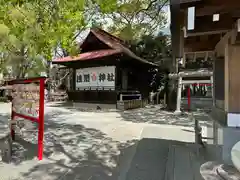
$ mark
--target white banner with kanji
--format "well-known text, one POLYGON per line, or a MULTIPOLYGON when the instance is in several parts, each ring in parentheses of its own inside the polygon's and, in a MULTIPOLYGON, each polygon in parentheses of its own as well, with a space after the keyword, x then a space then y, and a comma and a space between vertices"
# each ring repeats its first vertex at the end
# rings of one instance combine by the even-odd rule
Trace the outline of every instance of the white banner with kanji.
POLYGON ((114 90, 115 88, 115 66, 103 66, 101 67, 96 67, 77 69, 76 72, 76 90, 85 90, 89 89, 94 90, 98 89, 99 90, 110 90, 108 89, 114 90))

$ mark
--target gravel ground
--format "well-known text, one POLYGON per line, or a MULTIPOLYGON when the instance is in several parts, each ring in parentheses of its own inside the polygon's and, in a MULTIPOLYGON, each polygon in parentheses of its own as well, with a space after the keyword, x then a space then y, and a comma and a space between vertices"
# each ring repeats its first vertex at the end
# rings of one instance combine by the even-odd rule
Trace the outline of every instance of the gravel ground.
MULTIPOLYGON (((127 172, 130 167, 131 161, 135 153, 138 141, 143 138, 157 138, 191 142, 195 141, 191 131, 183 131, 184 128, 192 129, 193 125, 186 116, 180 117, 175 117, 171 113, 160 111, 158 106, 135 110, 122 112, 111 112, 99 111, 83 112, 74 108, 60 107, 54 107, 52 103, 45 107, 45 123, 44 146, 44 158, 41 162, 36 159, 37 151, 37 132, 32 130, 24 132, 22 138, 18 138, 13 147, 14 152, 12 163, 8 164, 0 162, 0 180, 22 180, 49 180, 60 179, 72 180, 76 179, 87 180, 124 180, 127 172)), ((0 104, 0 119, 8 119, 10 110, 10 104, 0 104)), ((206 121, 200 121, 204 124, 206 121)))

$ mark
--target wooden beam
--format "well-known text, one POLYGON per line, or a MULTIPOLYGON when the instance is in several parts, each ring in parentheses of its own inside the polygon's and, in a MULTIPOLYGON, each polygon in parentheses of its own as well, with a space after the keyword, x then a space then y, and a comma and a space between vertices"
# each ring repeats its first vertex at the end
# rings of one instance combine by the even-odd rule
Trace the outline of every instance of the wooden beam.
POLYGON ((196 59, 200 58, 204 58, 213 56, 213 53, 208 53, 213 51, 203 51, 199 52, 201 51, 196 51, 196 53, 195 51, 193 55, 193 53, 186 54, 186 56, 191 58, 195 53, 196 55, 196 59))
POLYGON ((213 35, 208 37, 210 38, 207 40, 202 41, 198 38, 196 38, 200 36, 194 37, 189 37, 186 39, 185 40, 185 46, 184 44, 185 50, 183 51, 187 52, 204 51, 212 51, 214 50, 216 45, 219 41, 220 39, 220 35, 213 35))
POLYGON ((215 52, 213 51, 197 51, 195 52, 185 52, 186 56, 188 54, 195 54, 193 53, 200 54, 207 53, 209 54, 207 55, 212 54, 215 52))
POLYGON ((186 84, 184 85, 189 84, 196 84, 194 83, 201 84, 211 84, 211 80, 184 80, 183 79, 182 84, 186 84))
POLYGON ((225 99, 224 108, 227 113, 228 112, 229 98, 229 58, 232 58, 230 57, 229 48, 229 44, 227 44, 229 43, 225 44, 224 51, 224 59, 225 57, 224 62, 224 90, 225 88, 224 93, 224 101, 225 99))
MULTIPOLYGON (((215 51, 216 51, 218 55, 221 54, 223 54, 225 50, 225 44, 227 44, 229 40, 234 38, 235 30, 236 29, 231 29, 233 30, 228 31, 220 40, 216 45, 215 47, 215 51)), ((233 41, 235 40, 230 40, 233 41)))
POLYGON ((188 31, 187 32, 187 36, 196 36, 213 34, 217 34, 224 33, 229 30, 232 29, 232 25, 235 23, 236 19, 231 16, 231 14, 226 14, 224 15, 220 15, 220 17, 219 21, 214 22, 213 20, 213 16, 196 17, 195 20, 195 26, 194 30, 188 31))
POLYGON ((224 29, 226 30, 215 30, 211 31, 199 32, 187 33, 187 35, 186 33, 187 37, 196 36, 211 35, 216 34, 220 34, 225 33, 229 31, 229 29, 224 29))
POLYGON ((172 45, 172 50, 173 62, 172 60, 173 69, 172 69, 175 73, 176 69, 176 58, 179 57, 180 53, 179 51, 180 49, 180 44, 181 28, 180 19, 182 19, 178 16, 180 16, 180 5, 179 0, 170 0, 170 4, 171 20, 171 24, 170 28, 172 37, 171 39, 172 45))
POLYGON ((207 47, 199 47, 185 48, 185 51, 189 52, 193 52, 194 54, 194 52, 203 51, 212 51, 216 48, 213 48, 216 46, 211 46, 213 47, 209 46, 207 47))
POLYGON ((213 73, 212 71, 204 70, 200 70, 198 71, 188 71, 176 73, 169 74, 169 78, 171 79, 175 79, 179 77, 210 77, 214 74, 213 73))
POLYGON ((180 4, 188 3, 201 2, 203 0, 180 0, 180 4))
POLYGON ((240 16, 240 10, 236 10, 236 11, 231 12, 231 16, 234 18, 239 18, 240 16))
POLYGON ((240 8, 240 4, 239 1, 235 0, 230 0, 226 1, 211 1, 204 3, 205 5, 201 7, 196 7, 196 16, 203 16, 217 14, 217 13, 221 14, 230 13, 230 12, 238 10, 240 8))
POLYGON ((187 9, 188 7, 195 6, 202 3, 203 0, 177 0, 180 1, 180 8, 183 9, 187 9))
POLYGON ((183 57, 183 61, 182 66, 185 67, 186 63, 186 54, 184 52, 183 57))
POLYGON ((206 6, 202 8, 197 8, 196 11, 196 16, 203 16, 212 15, 216 13, 220 12, 224 9, 224 5, 219 5, 221 6, 206 6))

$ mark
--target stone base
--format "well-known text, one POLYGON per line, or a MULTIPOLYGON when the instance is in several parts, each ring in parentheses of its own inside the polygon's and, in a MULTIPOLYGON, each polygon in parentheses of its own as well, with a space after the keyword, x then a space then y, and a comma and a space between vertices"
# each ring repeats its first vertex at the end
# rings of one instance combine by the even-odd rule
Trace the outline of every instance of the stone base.
POLYGON ((214 126, 210 127, 209 126, 208 137, 213 137, 213 141, 212 143, 219 146, 220 147, 222 147, 222 151, 221 155, 222 159, 225 164, 233 165, 231 157, 231 151, 233 147, 236 143, 240 141, 240 128, 230 127, 227 126, 227 117, 225 112, 223 111, 216 111, 214 110, 211 114, 213 118, 213 125, 214 126))
POLYGON ((173 114, 178 116, 179 115, 183 114, 182 113, 180 110, 176 110, 173 114))
POLYGON ((210 180, 208 179, 215 180, 240 180, 240 174, 233 166, 222 164, 215 162, 208 162, 204 164, 200 167, 200 172, 204 180, 210 180))
POLYGON ((236 168, 230 165, 220 165, 217 169, 217 173, 222 179, 231 180, 240 180, 240 174, 236 168))

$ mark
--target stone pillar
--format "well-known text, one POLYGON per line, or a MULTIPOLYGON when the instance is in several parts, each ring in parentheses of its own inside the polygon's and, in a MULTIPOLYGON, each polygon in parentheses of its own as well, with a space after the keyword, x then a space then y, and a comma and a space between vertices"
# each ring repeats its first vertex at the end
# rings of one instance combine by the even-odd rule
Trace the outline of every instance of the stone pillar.
MULTIPOLYGON (((206 87, 207 91, 206 95, 207 97, 212 96, 212 85, 210 86, 207 85, 206 87)), ((212 84, 212 83, 211 82, 211 84, 212 84)))
POLYGON ((181 113, 181 108, 180 110, 181 106, 181 95, 182 91, 181 93, 182 89, 182 77, 179 77, 177 91, 177 102, 176 109, 174 113, 176 115, 182 114, 181 113))

